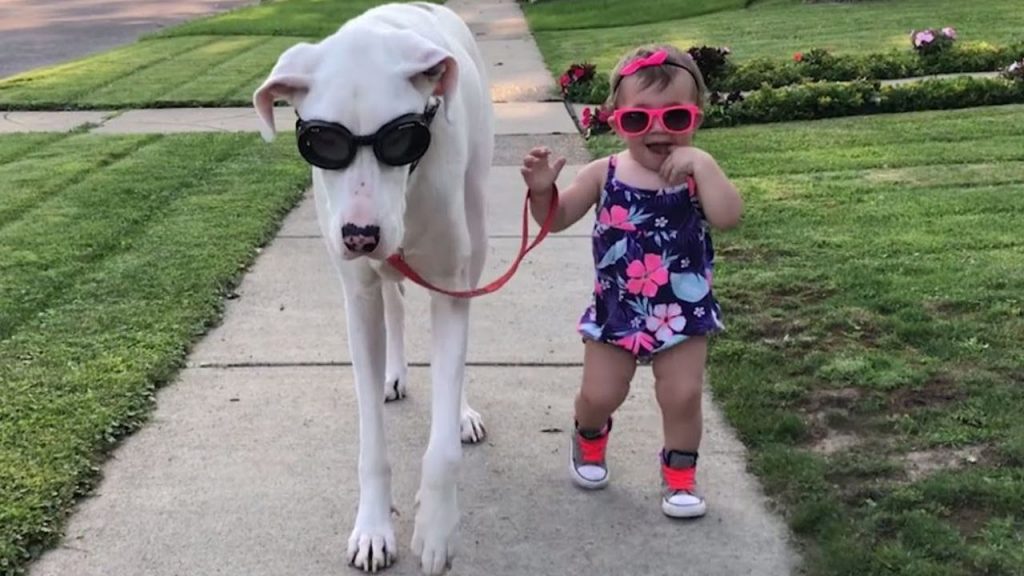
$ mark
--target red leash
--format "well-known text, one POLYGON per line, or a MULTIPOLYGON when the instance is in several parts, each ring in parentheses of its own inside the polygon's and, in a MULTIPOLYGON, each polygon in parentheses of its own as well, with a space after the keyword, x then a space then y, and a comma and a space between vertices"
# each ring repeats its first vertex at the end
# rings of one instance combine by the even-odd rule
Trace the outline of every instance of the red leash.
POLYGON ((558 191, 555 187, 547 215, 536 238, 528 245, 529 227, 529 215, 530 193, 527 193, 523 212, 522 229, 522 240, 518 256, 513 262, 510 267, 502 276, 485 286, 465 291, 452 291, 437 287, 427 281, 411 268, 400 253, 393 254, 387 259, 388 263, 413 282, 430 290, 461 298, 470 298, 495 292, 503 286, 512 278, 523 258, 547 236, 550 230, 557 212, 558 202, 558 191))

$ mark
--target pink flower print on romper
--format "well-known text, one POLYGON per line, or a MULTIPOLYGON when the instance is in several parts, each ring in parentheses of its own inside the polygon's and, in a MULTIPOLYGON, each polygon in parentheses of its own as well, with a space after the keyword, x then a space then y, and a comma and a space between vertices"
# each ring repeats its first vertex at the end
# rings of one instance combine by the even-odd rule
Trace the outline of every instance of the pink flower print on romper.
POLYGON ((643 261, 633 260, 628 266, 626 272, 629 279, 627 283, 627 291, 632 294, 642 294, 646 297, 651 298, 657 294, 659 287, 668 283, 669 277, 667 269, 662 266, 662 258, 656 254, 645 254, 643 261))
POLYGON ((638 331, 618 339, 615 343, 631 352, 635 355, 638 355, 641 348, 648 352, 654 349, 654 338, 649 334, 643 331, 638 331))
POLYGON ((667 342, 684 329, 686 325, 686 319, 679 304, 674 303, 670 304, 659 304, 654 306, 652 315, 647 317, 646 322, 647 330, 655 335, 658 341, 667 342))
POLYGON ((635 231, 636 227, 630 218, 629 212, 623 206, 615 205, 609 209, 605 208, 600 211, 598 219, 599 224, 606 226, 610 228, 614 228, 626 231, 635 231))

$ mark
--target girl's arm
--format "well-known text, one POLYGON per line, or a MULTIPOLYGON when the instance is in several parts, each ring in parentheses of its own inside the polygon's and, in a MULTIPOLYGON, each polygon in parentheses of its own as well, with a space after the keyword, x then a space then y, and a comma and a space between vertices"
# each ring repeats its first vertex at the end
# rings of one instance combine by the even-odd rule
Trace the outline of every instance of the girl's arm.
POLYGON ((728 229, 737 226, 740 222, 743 210, 743 200, 735 186, 731 182, 713 157, 705 152, 697 156, 694 163, 693 176, 696 183, 697 193, 704 211, 705 215, 712 226, 721 229, 728 229))
MULTIPOLYGON (((568 187, 558 193, 559 201, 551 232, 558 232, 570 227, 586 214, 599 199, 608 160, 604 158, 587 164, 577 174, 568 187)), ((530 203, 531 213, 536 222, 541 225, 547 217, 554 188, 550 186, 545 190, 530 189, 530 203)))

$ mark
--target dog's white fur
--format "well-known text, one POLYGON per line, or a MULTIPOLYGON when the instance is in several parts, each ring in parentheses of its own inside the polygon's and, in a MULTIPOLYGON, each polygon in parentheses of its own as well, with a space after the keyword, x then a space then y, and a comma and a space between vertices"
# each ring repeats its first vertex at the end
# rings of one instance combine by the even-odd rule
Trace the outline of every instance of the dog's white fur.
MULTIPOLYGON (((397 557, 393 527, 390 466, 386 451, 383 415, 384 400, 404 397, 407 371, 403 343, 404 308, 400 276, 382 260, 400 248, 409 264, 433 284, 457 290, 477 287, 488 247, 485 226, 485 187, 493 153, 493 114, 485 66, 470 30, 453 11, 431 3, 387 4, 366 11, 317 44, 299 43, 285 51, 253 97, 265 140, 274 138, 273 102, 281 98, 294 106, 301 118, 339 122, 357 134, 371 134, 388 121, 405 113, 422 112, 432 94, 444 101, 431 126, 432 144, 414 172, 380 164, 369 147, 362 147, 352 165, 341 171, 311 170, 320 230, 342 281, 360 418, 359 478, 360 496, 357 517, 347 545, 350 563, 368 572, 389 566, 397 557), (380 226, 380 245, 368 258, 348 253, 341 239, 342 225, 353 220, 380 226)), ((432 292, 430 310, 433 348, 431 357, 432 411, 429 441, 423 459, 412 547, 425 574, 443 574, 453 558, 459 515, 456 499, 456 475, 462 456, 461 441, 476 442, 485 434, 480 416, 466 404, 464 378, 470 301, 432 292)))

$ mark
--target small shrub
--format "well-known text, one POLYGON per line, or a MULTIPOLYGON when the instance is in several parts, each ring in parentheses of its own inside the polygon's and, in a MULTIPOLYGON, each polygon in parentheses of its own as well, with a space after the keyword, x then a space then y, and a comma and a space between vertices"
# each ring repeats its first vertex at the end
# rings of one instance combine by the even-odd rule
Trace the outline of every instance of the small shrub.
POLYGON ((578 64, 574 63, 569 67, 567 71, 560 76, 559 83, 563 96, 573 99, 574 97, 578 97, 581 92, 585 93, 594 77, 595 77, 596 65, 586 63, 578 64))
POLYGON ((913 47, 919 54, 926 55, 932 55, 940 53, 950 47, 956 39, 957 35, 955 29, 951 27, 945 27, 937 31, 930 28, 918 31, 912 31, 910 37, 911 43, 913 47))
POLYGON ((732 66, 728 61, 728 57, 732 51, 727 47, 722 47, 696 46, 690 48, 687 52, 693 59, 697 65, 706 84, 710 88, 718 85, 722 78, 728 75, 732 66))
POLYGON ((610 132, 612 128, 610 124, 610 119, 612 111, 607 107, 603 105, 601 106, 584 108, 581 113, 580 123, 585 130, 585 138, 610 132))

